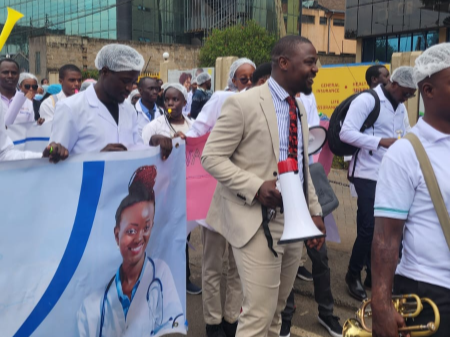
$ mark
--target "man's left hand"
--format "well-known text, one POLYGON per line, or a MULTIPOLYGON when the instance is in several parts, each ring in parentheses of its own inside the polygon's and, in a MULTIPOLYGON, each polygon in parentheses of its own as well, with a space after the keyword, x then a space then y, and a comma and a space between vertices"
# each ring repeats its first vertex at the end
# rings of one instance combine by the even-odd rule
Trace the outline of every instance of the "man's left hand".
MULTIPOLYGON (((324 243, 325 241, 325 236, 317 238, 315 238, 311 239, 306 242, 307 246, 311 249, 314 248, 319 251, 324 243)), ((312 219, 317 228, 325 235, 326 233, 326 229, 323 221, 321 216, 312 216, 312 219)))

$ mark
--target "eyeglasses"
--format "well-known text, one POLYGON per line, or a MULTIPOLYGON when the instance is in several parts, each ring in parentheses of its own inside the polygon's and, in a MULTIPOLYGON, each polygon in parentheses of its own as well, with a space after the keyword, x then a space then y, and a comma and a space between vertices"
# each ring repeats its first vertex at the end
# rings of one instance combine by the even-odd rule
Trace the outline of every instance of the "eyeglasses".
POLYGON ((242 77, 237 80, 239 80, 241 84, 245 85, 249 82, 251 82, 252 78, 250 77, 242 77))
POLYGON ((36 85, 24 84, 24 88, 27 90, 29 90, 31 87, 33 90, 37 90, 38 89, 38 85, 36 85))

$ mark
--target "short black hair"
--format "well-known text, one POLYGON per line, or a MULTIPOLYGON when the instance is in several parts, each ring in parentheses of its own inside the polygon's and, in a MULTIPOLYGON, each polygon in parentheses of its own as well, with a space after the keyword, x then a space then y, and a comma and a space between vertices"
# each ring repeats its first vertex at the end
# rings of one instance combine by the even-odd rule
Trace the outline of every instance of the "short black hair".
POLYGON ((63 66, 59 69, 59 78, 62 79, 63 79, 68 71, 79 72, 81 75, 81 70, 75 65, 71 64, 67 64, 63 66))
POLYGON ((256 68, 252 76, 252 84, 254 85, 262 78, 267 77, 271 75, 272 68, 272 64, 271 62, 267 62, 260 65, 256 68))
POLYGON ((289 56, 298 44, 308 43, 309 44, 313 44, 310 40, 304 37, 296 35, 288 35, 278 40, 272 50, 271 55, 272 64, 277 63, 280 56, 289 56))
POLYGON ((0 65, 4 62, 8 62, 13 63, 15 64, 18 70, 19 71, 20 71, 20 67, 18 63, 14 59, 10 58, 5 58, 0 60, 0 65))
POLYGON ((45 84, 43 83, 46 79, 48 82, 48 79, 47 78, 43 78, 41 81, 41 85, 45 84))
POLYGON ((370 66, 367 70, 365 76, 366 81, 369 87, 371 86, 372 77, 378 77, 380 74, 380 69, 383 68, 388 69, 383 65, 372 65, 374 66, 370 66))
POLYGON ((148 80, 153 80, 157 82, 158 82, 158 79, 154 77, 149 77, 145 76, 147 77, 142 77, 140 78, 138 84, 137 82, 138 88, 141 88, 145 81, 148 80))

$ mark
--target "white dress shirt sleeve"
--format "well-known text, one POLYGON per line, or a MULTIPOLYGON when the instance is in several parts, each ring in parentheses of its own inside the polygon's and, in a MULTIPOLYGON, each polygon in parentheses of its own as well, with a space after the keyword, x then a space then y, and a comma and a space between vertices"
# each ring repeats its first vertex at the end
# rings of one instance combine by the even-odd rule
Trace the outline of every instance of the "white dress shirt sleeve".
POLYGON ((414 199, 415 191, 419 177, 416 173, 420 171, 417 160, 413 161, 410 158, 415 158, 415 154, 411 144, 406 140, 399 140, 390 147, 384 156, 380 169, 376 188, 374 212, 375 217, 385 217, 402 220, 406 220, 414 199))
POLYGON ((353 100, 349 108, 340 133, 340 140, 356 147, 374 151, 378 149, 379 143, 382 138, 360 132, 360 130, 370 113, 374 108, 375 104, 375 100, 373 96, 367 93, 363 93, 353 100))
POLYGON ((187 132, 186 136, 194 138, 196 137, 200 137, 210 132, 214 126, 220 114, 221 106, 222 101, 219 94, 213 94, 204 106, 192 125, 191 129, 187 132))

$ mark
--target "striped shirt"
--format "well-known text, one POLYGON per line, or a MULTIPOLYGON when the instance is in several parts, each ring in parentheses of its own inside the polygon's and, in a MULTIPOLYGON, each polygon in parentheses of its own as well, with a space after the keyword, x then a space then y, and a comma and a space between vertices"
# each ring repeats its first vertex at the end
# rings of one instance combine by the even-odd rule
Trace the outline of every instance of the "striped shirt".
MULTIPOLYGON (((277 120, 280 146, 279 157, 279 161, 283 161, 288 158, 289 142, 289 127, 290 123, 289 104, 286 99, 290 96, 271 76, 268 82, 269 90, 270 90, 275 109, 277 120)), ((303 144, 301 124, 298 119, 298 158, 299 166, 302 166, 303 158, 303 144)), ((303 170, 299 169, 299 174, 303 183, 303 170)))

